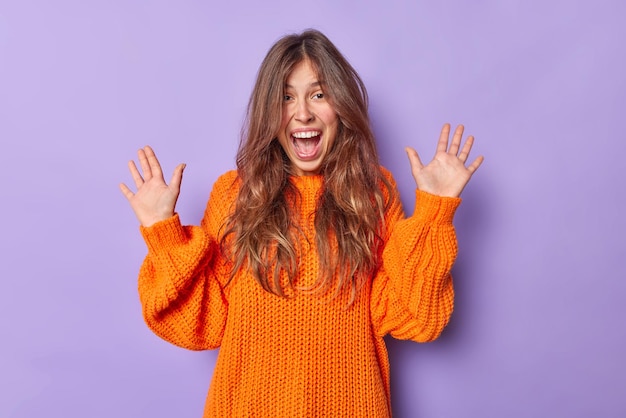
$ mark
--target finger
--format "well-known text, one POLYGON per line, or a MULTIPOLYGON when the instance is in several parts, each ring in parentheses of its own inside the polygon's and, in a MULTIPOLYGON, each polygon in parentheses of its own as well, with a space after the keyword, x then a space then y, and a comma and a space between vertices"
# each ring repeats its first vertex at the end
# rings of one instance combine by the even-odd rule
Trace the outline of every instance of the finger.
POLYGON ((484 161, 484 157, 483 156, 479 156, 472 162, 468 168, 469 172, 473 174, 480 166, 483 162, 484 161))
POLYGON ((455 155, 458 153, 460 146, 464 130, 464 126, 462 125, 458 125, 455 130, 454 134, 453 135, 452 142, 448 151, 450 154, 455 155))
POLYGON ((410 147, 406 147, 405 150, 409 159, 412 171, 414 172, 423 168, 423 165, 417 151, 410 147))
POLYGON ((162 171, 161 166, 153 150, 150 146, 145 146, 144 149, 151 171, 153 177, 156 177, 164 181, 163 175, 162 171))
POLYGON ((472 147, 473 146, 474 138, 473 136, 469 136, 466 141, 458 157, 464 163, 465 163, 468 157, 472 147))
POLYGON ((180 191, 180 186, 182 181, 183 173, 186 167, 186 164, 179 164, 175 169, 170 182, 170 187, 171 187, 178 192, 180 191))
POLYGON ((128 200, 130 200, 134 195, 134 193, 123 183, 122 182, 119 186, 121 191, 128 200))
POLYGON ((442 128, 438 142, 436 150, 437 153, 441 152, 445 152, 447 151, 450 129, 450 124, 446 123, 442 128))
POLYGON ((141 175, 135 164, 135 162, 131 160, 128 164, 131 175, 137 188, 141 187, 144 183, 144 180, 141 175))
POLYGON ((143 177, 145 181, 151 180, 152 176, 152 172, 146 153, 144 149, 140 149, 139 151, 138 149, 138 159, 143 173, 143 177))

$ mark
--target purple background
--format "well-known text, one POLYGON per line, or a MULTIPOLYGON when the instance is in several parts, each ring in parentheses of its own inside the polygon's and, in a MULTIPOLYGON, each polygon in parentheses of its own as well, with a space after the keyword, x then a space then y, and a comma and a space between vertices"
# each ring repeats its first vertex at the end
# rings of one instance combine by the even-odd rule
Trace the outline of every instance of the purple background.
POLYGON ((362 3, 346 1, 257 1, 235 2, 107 0, 1 0, 0 5, 0 148, 2 230, 0 234, 0 417, 200 417, 217 352, 191 352, 173 347, 154 336, 142 322, 136 287, 137 270, 146 251, 131 209, 117 188, 120 181, 131 182, 126 164, 145 143, 155 146, 168 174, 179 161, 188 164, 178 209, 185 223, 198 223, 212 184, 219 174, 233 167, 241 122, 258 65, 271 44, 283 34, 313 26, 325 32, 356 67, 371 92, 371 112, 382 160, 398 180, 407 212, 412 212, 414 182, 402 147, 413 144, 426 159, 432 155, 440 126, 445 122, 462 123, 477 137, 476 151, 487 159, 463 194, 464 200, 456 218, 461 252, 455 268, 457 307, 451 324, 439 341, 426 345, 389 340, 394 414, 398 417, 626 417, 626 326, 624 179, 626 87, 624 3, 620 1, 395 1, 362 3))

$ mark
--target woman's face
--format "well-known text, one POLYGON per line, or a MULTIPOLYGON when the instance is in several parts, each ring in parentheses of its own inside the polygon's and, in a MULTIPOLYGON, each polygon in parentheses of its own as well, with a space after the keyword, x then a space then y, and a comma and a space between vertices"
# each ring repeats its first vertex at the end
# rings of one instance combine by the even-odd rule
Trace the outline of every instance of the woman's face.
POLYGON ((338 118, 335 111, 325 96, 317 75, 309 61, 305 59, 297 65, 288 76, 284 90, 282 121, 278 139, 281 145, 288 156, 295 175, 314 175, 319 173, 324 159, 330 151, 337 135, 338 125, 338 118))

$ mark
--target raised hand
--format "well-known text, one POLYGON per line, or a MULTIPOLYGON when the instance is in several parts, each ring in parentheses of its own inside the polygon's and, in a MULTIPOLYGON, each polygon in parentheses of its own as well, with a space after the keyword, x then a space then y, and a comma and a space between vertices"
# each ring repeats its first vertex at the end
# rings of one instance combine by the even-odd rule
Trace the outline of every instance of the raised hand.
POLYGON ((474 141, 473 135, 467 138, 461 149, 461 145, 464 128, 461 124, 455 130, 451 143, 449 143, 450 125, 446 123, 442 128, 434 158, 429 164, 423 165, 418 154, 413 148, 407 147, 406 149, 410 162, 413 176, 416 182, 418 189, 435 195, 453 197, 458 197, 474 173, 485 159, 481 156, 477 157, 469 166, 465 166, 474 141))
POLYGON ((177 165, 168 186, 165 182, 160 164, 152 148, 147 146, 137 152, 143 176, 140 173, 134 161, 130 161, 128 165, 137 190, 135 194, 123 182, 120 186, 121 191, 128 200, 135 214, 143 226, 148 227, 159 221, 164 220, 174 215, 175 207, 180 191, 180 187, 185 164, 177 165))

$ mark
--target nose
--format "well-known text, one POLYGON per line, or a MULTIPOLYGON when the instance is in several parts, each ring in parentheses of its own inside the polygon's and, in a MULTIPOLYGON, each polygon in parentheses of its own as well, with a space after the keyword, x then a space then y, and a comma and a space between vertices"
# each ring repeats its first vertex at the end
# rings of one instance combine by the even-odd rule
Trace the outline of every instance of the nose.
POLYGON ((313 120, 313 115, 310 108, 307 100, 299 100, 296 104, 295 114, 294 116, 297 121, 302 122, 309 122, 313 120))

